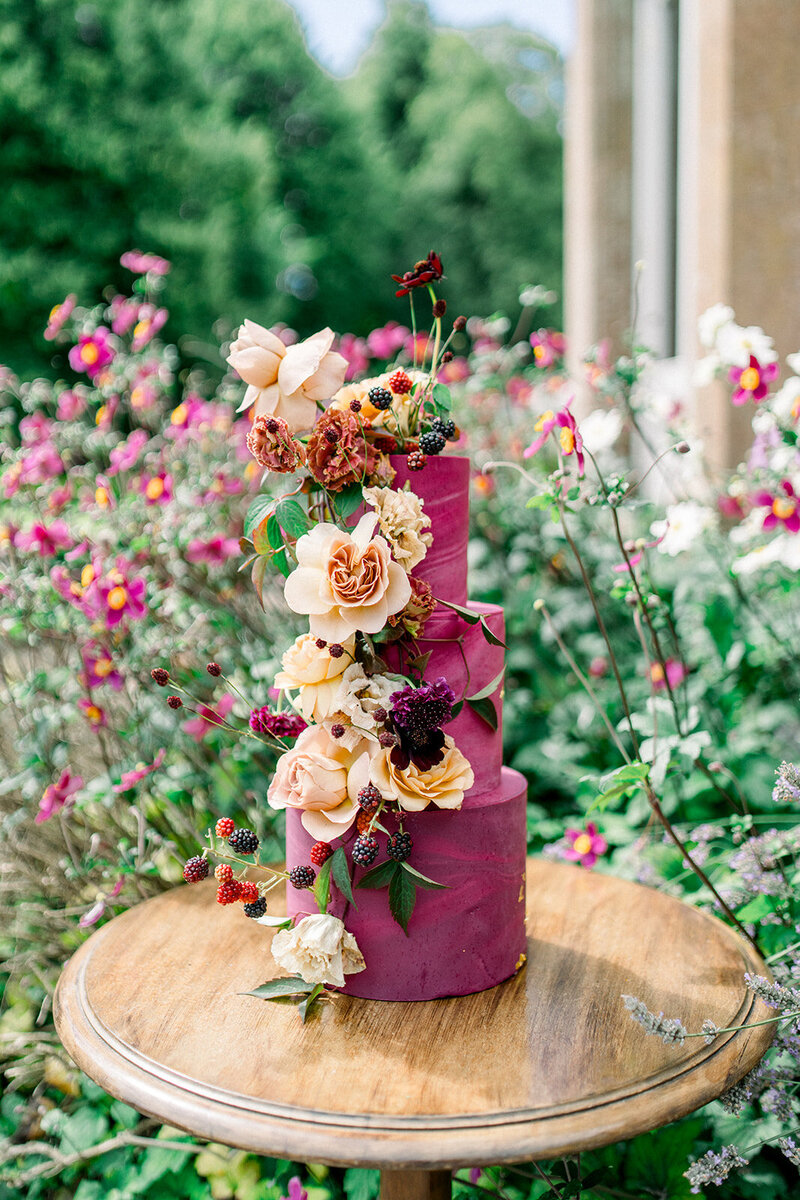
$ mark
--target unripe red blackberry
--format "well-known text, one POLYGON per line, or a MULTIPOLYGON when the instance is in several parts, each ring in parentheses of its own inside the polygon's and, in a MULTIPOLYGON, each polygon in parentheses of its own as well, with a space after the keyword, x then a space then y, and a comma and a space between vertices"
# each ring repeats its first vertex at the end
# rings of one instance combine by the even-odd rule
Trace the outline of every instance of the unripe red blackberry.
POLYGON ((370 783, 360 790, 357 797, 358 805, 366 812, 371 813, 375 811, 380 804, 382 797, 381 793, 374 785, 370 783))
POLYGON ((387 852, 390 858, 398 862, 406 861, 410 856, 413 846, 413 841, 408 833, 398 831, 390 836, 387 841, 387 852))
POLYGON ((166 686, 169 681, 169 673, 165 668, 158 667, 151 670, 151 677, 158 685, 162 687, 166 686))
POLYGON ((379 848, 379 843, 375 837, 367 834, 362 834, 353 842, 352 855, 353 861, 358 865, 365 867, 371 866, 378 854, 379 848))
POLYGON ((194 856, 185 863, 183 870, 183 876, 184 880, 191 883, 200 881, 206 878, 209 873, 209 863, 203 856, 194 856))
POLYGON ((369 390, 369 400, 372 405, 379 410, 384 411, 391 407, 393 400, 392 392, 385 388, 377 386, 369 390))
POLYGON ((183 705, 183 701, 179 696, 175 695, 170 695, 167 699, 168 705, 173 709, 180 709, 183 705))
POLYGON ((228 864, 219 864, 215 869, 214 873, 215 877, 219 883, 231 882, 233 878, 233 872, 232 867, 228 864))
POLYGON ((255 832, 246 828, 235 828, 228 838, 228 842, 232 849, 239 853, 247 855, 255 854, 259 845, 259 840, 255 832))
POLYGON ((393 374, 389 380, 389 386, 394 393, 398 395, 404 394, 409 392, 413 386, 413 382, 406 372, 402 368, 393 374))
POLYGON ((373 819, 371 813, 364 811, 360 811, 357 816, 356 821, 356 829, 359 834, 363 834, 368 832, 373 819))
POLYGON ((242 881, 239 886, 239 900, 249 904, 254 903, 259 899, 259 892, 257 884, 252 881, 242 881))
POLYGON ((228 838, 234 830, 235 826, 234 819, 227 817, 222 817, 216 822, 215 829, 216 835, 222 838, 228 838))
POLYGON ((420 471, 425 467, 427 460, 426 455, 418 450, 408 453, 407 460, 408 469, 412 471, 420 471))
POLYGON ((267 902, 264 897, 260 897, 252 902, 244 904, 244 912, 247 917, 257 919, 265 915, 267 910, 267 902))
POLYGON ((317 866, 322 866, 333 853, 333 847, 328 843, 324 841, 317 841, 311 848, 309 855, 311 863, 317 866))
POLYGON ((229 905, 238 901, 240 892, 240 884, 235 880, 221 884, 217 889, 216 898, 217 903, 224 905, 229 905))
POLYGON ((316 876, 314 871, 311 867, 303 866, 296 866, 289 871, 289 880, 293 887, 299 890, 305 889, 313 887, 316 876))

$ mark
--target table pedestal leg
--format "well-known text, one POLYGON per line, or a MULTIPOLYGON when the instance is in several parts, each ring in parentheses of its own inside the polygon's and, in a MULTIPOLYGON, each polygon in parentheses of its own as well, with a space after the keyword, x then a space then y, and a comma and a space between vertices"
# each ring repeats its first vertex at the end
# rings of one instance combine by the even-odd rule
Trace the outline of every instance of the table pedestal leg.
POLYGON ((451 1175, 450 1171, 400 1170, 382 1170, 381 1175, 380 1200, 450 1200, 452 1194, 451 1183, 451 1175))

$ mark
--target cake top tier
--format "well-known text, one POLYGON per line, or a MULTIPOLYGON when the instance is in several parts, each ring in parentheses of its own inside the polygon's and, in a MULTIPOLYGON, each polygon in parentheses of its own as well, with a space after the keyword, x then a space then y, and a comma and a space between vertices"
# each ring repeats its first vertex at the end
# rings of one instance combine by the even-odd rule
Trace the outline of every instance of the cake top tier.
POLYGON ((422 471, 409 471, 407 457, 394 454, 390 462, 397 473, 392 486, 401 489, 408 480, 410 490, 423 500, 425 514, 430 518, 433 542, 424 559, 413 573, 430 583, 434 598, 463 606, 467 599, 467 552, 469 528, 469 497, 470 461, 465 456, 430 456, 422 471))

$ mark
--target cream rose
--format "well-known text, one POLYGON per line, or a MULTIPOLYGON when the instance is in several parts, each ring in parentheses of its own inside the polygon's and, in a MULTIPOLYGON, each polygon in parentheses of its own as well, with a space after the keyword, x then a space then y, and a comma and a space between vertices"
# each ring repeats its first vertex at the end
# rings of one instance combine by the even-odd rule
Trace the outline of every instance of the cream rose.
POLYGON ((292 698, 292 703, 306 721, 320 724, 337 709, 336 699, 342 675, 353 663, 355 640, 354 634, 341 643, 344 653, 338 658, 332 657, 327 648, 319 649, 315 635, 308 633, 298 637, 282 658, 282 671, 275 677, 274 684, 277 688, 288 690, 298 690, 298 695, 292 698))
POLYGON ((317 413, 317 402, 327 401, 342 385, 347 367, 347 359, 331 350, 335 334, 327 327, 306 340, 288 347, 266 328, 246 320, 232 345, 227 361, 249 385, 242 406, 246 408, 255 405, 255 415, 276 416, 286 421, 292 433, 311 428, 317 413))
POLYGON ((358 810, 357 798, 359 791, 369 783, 369 761, 377 747, 375 742, 363 738, 349 748, 332 739, 323 726, 310 726, 301 733, 293 747, 279 758, 274 776, 268 790, 268 802, 273 809, 295 808, 302 810, 302 825, 316 839, 330 841, 344 833, 355 820, 358 810))
POLYGON ((285 600, 293 611, 309 615, 310 632, 331 642, 341 641, 357 631, 376 633, 386 625, 389 616, 403 609, 412 594, 407 576, 401 566, 392 560, 388 544, 382 536, 372 536, 378 519, 375 513, 364 514, 351 534, 329 523, 320 523, 298 540, 296 547, 298 565, 285 582, 285 600))
POLYGON ((444 757, 441 762, 425 771, 411 763, 404 769, 397 768, 391 761, 391 749, 381 750, 372 761, 370 779, 386 799, 395 799, 405 811, 422 811, 431 803, 440 808, 457 809, 461 807, 464 794, 474 783, 474 774, 468 761, 455 745, 452 737, 445 735, 444 757))
POLYGON ((407 488, 397 490, 387 487, 372 487, 363 489, 364 500, 377 511, 380 531, 390 544, 394 557, 407 572, 411 572, 424 558, 433 541, 433 535, 429 530, 431 519, 423 513, 423 500, 407 488))
POLYGON ((320 983, 343 987, 345 982, 344 976, 365 970, 366 963, 353 935, 346 930, 342 921, 332 915, 319 913, 305 917, 292 930, 278 930, 272 940, 272 954, 277 964, 310 984, 320 983))
POLYGON ((372 732, 376 729, 375 710, 382 708, 388 711, 391 706, 390 697, 402 684, 381 674, 367 675, 360 663, 351 663, 343 673, 339 680, 332 711, 340 714, 348 721, 359 729, 372 732))

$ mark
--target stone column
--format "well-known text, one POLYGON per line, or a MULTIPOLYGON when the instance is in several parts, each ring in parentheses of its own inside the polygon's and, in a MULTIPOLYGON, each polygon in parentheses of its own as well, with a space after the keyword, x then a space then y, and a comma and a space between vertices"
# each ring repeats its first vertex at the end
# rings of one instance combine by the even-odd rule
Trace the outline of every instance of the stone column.
MULTIPOLYGON (((682 0, 680 11, 677 245, 677 351, 691 359, 701 352, 696 341, 696 316, 718 300, 733 305, 739 325, 759 324, 773 336, 780 355, 800 349, 800 70, 800 3, 796 0, 682 0)), ((717 468, 736 465, 751 439, 749 410, 732 408, 728 387, 718 384, 697 393, 697 427, 717 468)))
POLYGON ((577 0, 577 34, 566 76, 565 215, 565 327, 571 348, 573 373, 580 373, 577 362, 590 345, 609 335, 617 351, 631 319, 631 178, 632 124, 631 93, 633 0, 577 0))

